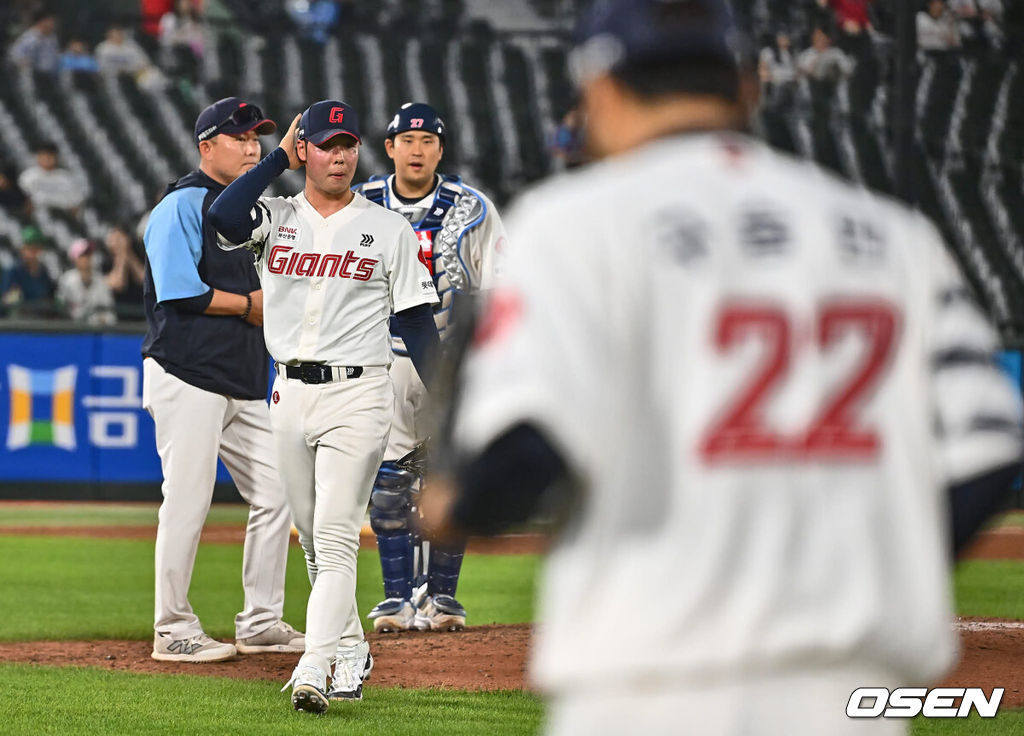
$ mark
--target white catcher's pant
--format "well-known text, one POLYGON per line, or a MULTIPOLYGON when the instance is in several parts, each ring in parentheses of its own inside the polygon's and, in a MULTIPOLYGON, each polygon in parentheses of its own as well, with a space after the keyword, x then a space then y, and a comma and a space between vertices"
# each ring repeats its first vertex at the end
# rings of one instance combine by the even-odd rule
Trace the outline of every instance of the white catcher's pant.
POLYGON ((356 563, 361 528, 374 479, 385 449, 392 419, 393 387, 386 368, 371 368, 359 378, 324 384, 312 385, 277 376, 270 410, 279 467, 293 518, 305 554, 312 588, 307 606, 306 649, 301 661, 327 668, 339 646, 353 646, 364 639, 355 599, 356 563))
POLYGON ((261 400, 240 400, 199 389, 165 372, 155 360, 148 358, 143 362, 143 405, 156 422, 156 442, 164 477, 155 551, 155 631, 182 639, 202 633, 202 627, 187 598, 201 531, 212 500, 218 454, 229 471, 243 499, 250 505, 243 555, 244 610, 235 617, 236 638, 247 638, 262 632, 282 617, 290 518, 275 463, 267 404, 261 400))
POLYGON ((412 451, 417 443, 426 438, 428 415, 426 404, 427 393, 410 357, 396 356, 391 368, 391 376, 394 384, 395 400, 391 431, 384 459, 390 461, 395 461, 412 451))

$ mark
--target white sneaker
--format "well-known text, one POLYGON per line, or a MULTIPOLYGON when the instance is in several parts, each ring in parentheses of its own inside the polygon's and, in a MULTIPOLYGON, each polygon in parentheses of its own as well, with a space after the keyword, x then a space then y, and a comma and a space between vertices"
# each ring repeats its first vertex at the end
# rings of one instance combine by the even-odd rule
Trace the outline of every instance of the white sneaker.
POLYGON ((379 633, 384 632, 395 632, 408 630, 412 628, 415 614, 415 609, 410 601, 399 598, 389 598, 376 605, 372 611, 368 614, 368 618, 374 622, 374 631, 379 633))
POLYGON ((330 703, 326 695, 327 687, 327 675, 323 669, 313 664, 304 664, 300 663, 296 667, 290 679, 284 686, 281 691, 285 691, 289 686, 293 686, 291 701, 295 710, 319 714, 326 712, 330 703))
POLYGON ((301 653, 305 650, 305 636, 283 620, 279 620, 267 629, 254 636, 235 640, 237 652, 246 654, 270 652, 301 653))
POLYGON ((363 641, 353 647, 339 647, 337 654, 331 685, 331 689, 328 694, 329 700, 361 700, 363 681, 369 679, 373 666, 373 659, 367 642, 363 641))
POLYGON ((229 643, 217 641, 203 633, 190 637, 175 639, 170 635, 154 634, 154 647, 151 656, 154 660, 174 662, 201 663, 222 661, 235 657, 237 653, 235 646, 229 643))

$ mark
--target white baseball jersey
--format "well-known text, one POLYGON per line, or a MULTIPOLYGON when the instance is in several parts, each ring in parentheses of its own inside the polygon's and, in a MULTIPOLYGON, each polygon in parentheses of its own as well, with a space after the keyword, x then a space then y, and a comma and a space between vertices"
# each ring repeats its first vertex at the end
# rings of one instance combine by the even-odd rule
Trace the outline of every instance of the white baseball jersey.
MULTIPOLYGON (((268 350, 276 361, 284 363, 311 362, 351 366, 387 366, 392 360, 388 325, 389 315, 421 304, 437 303, 436 290, 427 270, 418 258, 419 249, 415 233, 403 218, 366 200, 358 193, 346 207, 324 219, 300 193, 289 197, 265 197, 258 200, 264 216, 246 246, 256 250, 265 303, 275 305, 264 314, 264 332, 268 350)), ((236 247, 220 238, 225 247, 236 247)))
MULTIPOLYGON (((474 293, 491 288, 500 269, 506 247, 506 229, 496 208, 487 195, 456 180, 438 178, 438 184, 428 195, 416 201, 402 201, 394 191, 395 175, 377 179, 360 185, 357 190, 386 207, 403 215, 413 227, 419 240, 421 261, 428 267, 436 285, 440 301, 435 311, 435 319, 441 339, 445 340, 452 317, 452 299, 454 290, 474 293), (454 206, 450 206, 445 197, 456 200, 454 206)), ((396 337, 395 349, 404 355, 404 344, 396 337)))
POLYGON ((937 678, 953 663, 956 647, 949 588, 947 486, 1016 460, 1021 454, 1021 405, 1017 390, 992 360, 997 336, 973 303, 936 230, 923 217, 737 134, 703 134, 668 138, 542 186, 521 199, 508 222, 516 246, 509 259, 507 285, 493 292, 470 357, 455 439, 464 450, 476 450, 520 421, 539 427, 566 459, 584 489, 578 509, 549 558, 542 590, 539 640, 534 652, 534 677, 551 691, 683 684, 841 663, 884 672, 909 683, 937 678))

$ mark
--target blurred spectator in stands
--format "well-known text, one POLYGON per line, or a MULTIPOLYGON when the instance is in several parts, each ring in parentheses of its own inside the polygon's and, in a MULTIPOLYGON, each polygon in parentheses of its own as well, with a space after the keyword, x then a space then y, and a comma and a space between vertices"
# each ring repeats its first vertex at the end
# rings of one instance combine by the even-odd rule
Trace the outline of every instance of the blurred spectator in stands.
MULTIPOLYGON (((832 46, 830 36, 820 27, 812 32, 812 46, 799 54, 797 61, 798 75, 805 79, 810 96, 811 112, 811 132, 815 153, 830 151, 834 148, 833 140, 834 136, 830 123, 832 106, 838 82, 852 73, 855 67, 854 61, 836 47, 832 46)), ((818 156, 827 165, 831 165, 831 161, 824 157, 818 156)))
POLYGON ((53 316, 55 312, 53 297, 55 288, 53 279, 41 259, 41 254, 46 245, 46 241, 40 230, 34 226, 27 226, 22 232, 18 263, 4 273, 0 283, 0 304, 7 314, 22 316, 53 316))
POLYGON ((118 315, 122 318, 144 319, 143 288, 145 267, 142 252, 125 227, 113 226, 106 236, 106 246, 111 263, 106 275, 106 282, 113 295, 118 315))
POLYGON ((60 59, 60 71, 92 73, 98 72, 99 64, 89 51, 88 47, 82 39, 72 38, 68 43, 60 59))
POLYGON ((75 216, 89 192, 86 183, 59 165, 57 145, 48 142, 40 145, 35 150, 36 164, 23 171, 18 180, 19 186, 28 197, 34 207, 50 207, 71 212, 75 216))
POLYGON ((835 26, 835 14, 830 5, 828 0, 812 0, 806 7, 807 19, 807 27, 814 28, 822 28, 828 33, 833 33, 835 26))
POLYGON ((0 208, 18 217, 27 213, 29 209, 29 201, 17 183, 17 173, 15 167, 8 165, 0 166, 0 208))
POLYGON ((812 46, 800 53, 797 62, 797 69, 800 74, 812 80, 822 82, 835 82, 851 73, 855 65, 853 61, 837 47, 833 46, 829 35, 821 28, 816 28, 812 34, 812 46))
POLYGON ((10 49, 9 58, 17 66, 55 74, 59 68, 60 54, 56 35, 57 23, 56 15, 43 9, 34 15, 32 25, 18 37, 10 49))
POLYGON ((100 274, 93 261, 94 245, 83 237, 72 242, 69 249, 69 254, 73 267, 60 276, 56 291, 56 302, 72 320, 93 325, 108 325, 116 322, 114 299, 105 279, 100 274))
POLYGON ((918 12, 916 18, 916 26, 919 49, 930 54, 942 54, 961 49, 961 40, 956 18, 943 0, 929 0, 926 9, 918 12))
POLYGON ((174 0, 140 0, 140 7, 139 7, 141 19, 140 27, 142 32, 153 39, 159 38, 161 21, 166 14, 173 11, 175 6, 174 0))
POLYGON ((319 44, 326 44, 332 30, 339 22, 341 13, 340 3, 335 0, 287 0, 286 7, 289 16, 303 35, 319 44))
POLYGON ((982 51, 987 48, 998 49, 1002 47, 1004 39, 1002 29, 1003 7, 1000 0, 950 0, 949 9, 957 20, 959 33, 964 47, 972 51, 982 51))
POLYGON ((162 74, 154 67, 144 49, 135 41, 126 34, 124 27, 118 24, 112 24, 106 31, 105 40, 97 45, 95 53, 101 72, 111 74, 119 74, 124 73, 133 75, 140 86, 147 88, 162 86, 165 81, 162 74))
POLYGON ((772 42, 761 50, 758 61, 759 78, 762 84, 762 96, 763 104, 775 108, 787 107, 792 102, 797 72, 796 64, 791 49, 791 42, 787 31, 777 32, 772 42))
POLYGON ((869 33, 872 29, 872 24, 869 12, 869 8, 875 0, 827 0, 834 14, 834 20, 838 35, 837 46, 849 55, 859 58, 867 55, 871 50, 871 42, 869 33))
POLYGON ((205 50, 205 34, 204 21, 194 0, 177 0, 173 9, 161 18, 159 29, 159 38, 161 49, 161 62, 164 70, 170 74, 184 77, 195 83, 199 79, 199 66, 205 50))

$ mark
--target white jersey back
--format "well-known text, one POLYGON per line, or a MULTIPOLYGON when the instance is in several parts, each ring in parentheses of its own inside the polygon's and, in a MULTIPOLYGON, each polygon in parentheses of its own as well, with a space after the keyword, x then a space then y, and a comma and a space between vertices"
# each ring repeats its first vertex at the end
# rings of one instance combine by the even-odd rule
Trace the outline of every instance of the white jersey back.
POLYGON ((433 304, 438 301, 433 282, 418 256, 417 237, 403 217, 373 204, 357 193, 350 204, 324 219, 301 194, 289 197, 261 198, 259 204, 264 211, 263 221, 253 233, 249 245, 256 245, 265 304, 275 305, 264 314, 264 330, 268 351, 278 363, 319 362, 332 365, 365 366, 390 365, 392 358, 388 325, 390 314, 422 304, 433 304))
POLYGON ((516 245, 508 264, 508 282, 492 298, 471 357, 457 431, 458 444, 476 450, 519 421, 540 427, 583 481, 584 496, 547 564, 534 675, 545 688, 660 683, 838 662, 861 662, 909 682, 937 677, 956 655, 948 577, 946 485, 1019 458, 1021 410, 1017 391, 994 364, 995 335, 974 304, 936 231, 923 217, 738 135, 705 134, 667 139, 544 185, 521 199, 508 221, 516 245))

